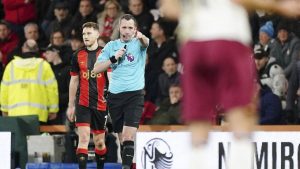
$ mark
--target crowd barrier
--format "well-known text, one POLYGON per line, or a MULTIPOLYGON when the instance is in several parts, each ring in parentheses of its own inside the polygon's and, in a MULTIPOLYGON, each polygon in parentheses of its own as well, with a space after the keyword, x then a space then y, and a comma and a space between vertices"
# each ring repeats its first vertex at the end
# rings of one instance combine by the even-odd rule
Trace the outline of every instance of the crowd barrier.
MULTIPOLYGON (((148 132, 167 131, 186 131, 188 130, 188 126, 182 125, 141 125, 138 131, 141 132, 148 132)), ((256 126, 255 127, 255 131, 300 131, 300 125, 258 125, 256 126)), ((55 133, 63 133, 67 132, 67 128, 63 125, 44 125, 40 126, 40 132, 55 133)), ((216 131, 229 131, 228 127, 224 126, 213 126, 213 128, 212 129, 216 131)))

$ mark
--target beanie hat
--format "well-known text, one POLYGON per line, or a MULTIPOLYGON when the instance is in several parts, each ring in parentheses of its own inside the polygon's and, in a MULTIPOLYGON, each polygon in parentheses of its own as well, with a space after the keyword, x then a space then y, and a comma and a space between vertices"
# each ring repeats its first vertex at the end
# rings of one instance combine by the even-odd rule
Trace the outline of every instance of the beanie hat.
POLYGON ((274 30, 272 21, 269 21, 267 22, 261 27, 259 31, 261 32, 265 32, 269 37, 273 37, 274 33, 274 30))
POLYGON ((279 22, 277 26, 277 31, 284 29, 285 30, 289 32, 290 30, 290 23, 287 21, 285 20, 283 20, 279 22))

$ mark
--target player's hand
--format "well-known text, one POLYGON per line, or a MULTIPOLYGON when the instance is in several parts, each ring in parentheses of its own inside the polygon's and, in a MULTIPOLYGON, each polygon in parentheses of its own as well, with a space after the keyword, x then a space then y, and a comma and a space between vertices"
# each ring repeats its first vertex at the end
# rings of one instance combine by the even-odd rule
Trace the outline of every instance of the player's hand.
POLYGON ((124 48, 119 49, 115 54, 115 57, 117 60, 123 56, 126 51, 126 49, 124 48))
POLYGON ((56 119, 57 115, 57 113, 49 113, 48 116, 48 120, 52 120, 56 119))
POLYGON ((288 17, 296 17, 300 16, 300 1, 298 0, 285 0, 277 2, 280 3, 278 11, 279 13, 288 17))
POLYGON ((139 31, 136 31, 136 33, 135 37, 139 39, 141 39, 145 36, 139 31))
POLYGON ((67 108, 67 112, 65 113, 67 113, 67 117, 70 122, 74 122, 75 118, 75 107, 74 106, 70 106, 67 108))

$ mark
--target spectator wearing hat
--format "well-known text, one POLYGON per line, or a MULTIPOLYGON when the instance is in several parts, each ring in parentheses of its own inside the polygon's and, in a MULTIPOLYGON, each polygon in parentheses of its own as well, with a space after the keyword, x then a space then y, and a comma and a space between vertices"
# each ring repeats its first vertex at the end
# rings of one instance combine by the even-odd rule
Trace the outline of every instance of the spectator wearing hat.
POLYGON ((286 94, 287 86, 287 81, 285 77, 284 72, 280 65, 277 63, 275 58, 269 56, 269 48, 264 47, 261 45, 257 45, 254 49, 254 55, 255 63, 258 74, 259 80, 262 85, 266 85, 272 90, 274 94, 278 95, 280 97, 284 96, 286 94))
POLYGON ((264 25, 260 27, 259 32, 259 44, 260 44, 265 47, 266 46, 271 47, 272 44, 274 40, 273 39, 274 34, 274 30, 272 21, 269 21, 264 24, 264 25))
POLYGON ((298 60, 299 61, 300 44, 300 40, 291 32, 290 31, 289 22, 288 22, 284 20, 278 23, 277 28, 277 37, 274 42, 274 46, 272 50, 270 51, 270 55, 276 58, 276 60, 280 66, 284 69, 284 74, 288 79, 291 75, 292 69, 298 60))
POLYGON ((44 30, 47 37, 49 38, 51 33, 54 31, 58 30, 62 30, 63 31, 66 38, 66 39, 70 38, 71 28, 72 30, 71 19, 72 19, 70 14, 69 11, 69 7, 67 3, 68 2, 57 2, 54 7, 54 12, 55 18, 54 20, 50 22, 49 26, 44 30))
POLYGON ((69 85, 70 77, 69 70, 70 68, 68 64, 62 61, 61 54, 61 48, 53 45, 47 48, 44 55, 46 60, 49 62, 53 71, 58 84, 59 100, 59 111, 57 114, 57 118, 54 120, 48 121, 48 124, 64 124, 64 123, 66 119, 65 113, 68 105, 69 90, 69 85))

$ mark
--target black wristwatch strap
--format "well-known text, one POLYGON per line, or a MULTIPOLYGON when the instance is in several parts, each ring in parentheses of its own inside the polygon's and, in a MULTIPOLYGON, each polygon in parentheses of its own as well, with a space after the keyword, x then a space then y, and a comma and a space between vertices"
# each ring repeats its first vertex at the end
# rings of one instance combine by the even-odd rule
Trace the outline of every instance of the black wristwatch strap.
POLYGON ((115 56, 113 56, 109 58, 112 64, 113 63, 117 63, 117 58, 116 60, 115 56))

